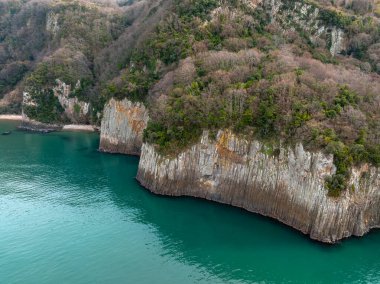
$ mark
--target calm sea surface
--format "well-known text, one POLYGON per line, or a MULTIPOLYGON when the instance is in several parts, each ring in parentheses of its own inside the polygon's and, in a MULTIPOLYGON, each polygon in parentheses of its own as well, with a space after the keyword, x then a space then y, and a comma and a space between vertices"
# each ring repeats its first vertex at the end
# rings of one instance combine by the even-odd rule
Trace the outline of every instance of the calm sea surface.
MULTIPOLYGON (((0 283, 216 283, 380 283, 380 231, 373 232, 363 238, 353 238, 334 246, 321 245, 310 240, 294 230, 269 219, 234 208, 195 199, 158 197, 139 186, 135 179, 138 162, 137 158, 119 155, 108 155, 97 152, 98 138, 97 134, 68 133, 34 134, 14 131, 10 136, 0 136, 0 283)), ((0 132, 15 129, 16 122, 0 122, 0 132)))

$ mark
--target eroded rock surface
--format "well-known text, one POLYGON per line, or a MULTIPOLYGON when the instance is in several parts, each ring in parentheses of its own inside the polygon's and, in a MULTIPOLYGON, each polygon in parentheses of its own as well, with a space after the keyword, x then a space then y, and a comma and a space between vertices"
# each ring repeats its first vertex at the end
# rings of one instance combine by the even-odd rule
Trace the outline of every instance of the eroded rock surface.
POLYGON ((100 150, 105 152, 135 155, 139 155, 141 150, 143 135, 143 131, 146 127, 149 118, 148 113, 145 107, 142 103, 134 103, 126 99, 119 101, 111 99, 105 107, 102 120, 101 125, 100 150))
POLYGON ((205 131, 200 142, 174 157, 164 157, 157 152, 154 146, 147 144, 143 145, 137 178, 142 185, 157 194, 176 196, 190 196, 202 198, 243 208, 249 211, 272 217, 302 232, 319 241, 331 243, 352 235, 360 236, 380 225, 380 178, 379 169, 366 165, 352 170, 349 188, 339 199, 329 198, 324 187, 325 177, 334 174, 333 157, 318 153, 306 152, 300 144, 293 148, 279 148, 277 157, 272 155, 273 151, 258 141, 249 142, 234 135, 228 131, 219 131, 216 141, 210 139, 205 131))
POLYGON ((322 18, 322 11, 316 5, 311 2, 309 3, 300 1, 278 0, 268 0, 260 2, 267 10, 272 21, 279 23, 283 30, 285 32, 297 30, 301 30, 309 36, 310 41, 315 44, 323 40, 333 56, 347 49, 345 31, 339 27, 325 22, 322 18))
POLYGON ((76 97, 72 96, 72 92, 80 87, 80 81, 78 80, 76 85, 73 91, 71 85, 65 83, 58 79, 56 81, 57 85, 53 89, 54 94, 58 99, 61 105, 64 109, 66 115, 71 122, 78 123, 82 122, 87 122, 87 118, 89 111, 89 103, 81 101, 76 97))

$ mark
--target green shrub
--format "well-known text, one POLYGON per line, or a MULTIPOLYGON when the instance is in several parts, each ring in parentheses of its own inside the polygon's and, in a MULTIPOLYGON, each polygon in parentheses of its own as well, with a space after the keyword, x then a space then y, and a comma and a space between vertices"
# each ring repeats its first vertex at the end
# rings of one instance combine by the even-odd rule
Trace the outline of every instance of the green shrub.
POLYGON ((336 170, 335 174, 327 178, 325 184, 330 196, 334 197, 338 197, 342 191, 346 189, 348 184, 348 180, 350 176, 350 169, 353 163, 353 159, 350 153, 350 149, 340 141, 337 142, 333 141, 328 144, 327 149, 328 152, 334 155, 334 165, 336 166, 336 170))
POLYGON ((335 98, 333 102, 332 106, 328 107, 324 103, 323 105, 325 109, 325 114, 327 118, 334 118, 338 116, 344 108, 345 107, 350 105, 352 106, 356 106, 358 102, 358 98, 357 94, 349 89, 348 86, 341 86, 338 94, 335 98))
POLYGON ((52 90, 47 90, 43 91, 34 92, 33 99, 37 106, 29 105, 24 106, 24 111, 27 116, 32 119, 45 123, 57 123, 62 121, 62 115, 64 110, 59 102, 57 97, 55 97, 52 90))
POLYGON ((264 138, 268 138, 270 137, 276 132, 275 123, 278 118, 278 108, 276 104, 275 103, 273 95, 269 95, 269 97, 260 101, 259 106, 258 115, 255 120, 256 121, 256 125, 259 130, 259 133, 260 137, 264 138))
POLYGON ((344 29, 348 27, 355 19, 355 17, 353 16, 346 15, 341 12, 338 12, 334 10, 326 9, 321 9, 320 12, 320 20, 321 20, 325 23, 331 26, 335 26, 344 29))
POLYGON ((290 135, 294 134, 296 129, 302 126, 308 121, 312 118, 308 111, 303 105, 304 104, 297 104, 293 107, 293 111, 291 120, 287 127, 287 131, 290 135))
POLYGON ((322 63, 329 64, 338 64, 338 61, 333 57, 329 51, 325 50, 313 49, 311 52, 313 58, 318 60, 322 62, 322 63))
POLYGON ((374 166, 379 167, 380 167, 380 145, 375 145, 373 146, 369 146, 367 147, 368 151, 368 158, 369 162, 371 162, 374 166))
POLYGON ((219 3, 218 0, 191 0, 181 1, 177 0, 177 4, 178 10, 180 16, 185 18, 190 19, 194 17, 199 17, 203 19, 206 18, 211 10, 217 7, 219 3))
POLYGON ((350 148, 350 154, 355 164, 359 164, 363 162, 368 161, 369 157, 369 155, 368 151, 364 145, 360 144, 353 144, 350 148))
POLYGON ((70 95, 72 97, 76 97, 81 101, 89 102, 89 95, 88 93, 90 89, 93 85, 93 81, 90 79, 84 78, 80 80, 80 82, 79 86, 76 86, 73 91, 70 95))
POLYGON ((328 194, 330 197, 334 197, 336 198, 340 196, 343 190, 344 191, 346 189, 347 185, 347 177, 344 175, 339 174, 335 174, 335 175, 327 177, 325 181, 325 185, 328 190, 328 194))

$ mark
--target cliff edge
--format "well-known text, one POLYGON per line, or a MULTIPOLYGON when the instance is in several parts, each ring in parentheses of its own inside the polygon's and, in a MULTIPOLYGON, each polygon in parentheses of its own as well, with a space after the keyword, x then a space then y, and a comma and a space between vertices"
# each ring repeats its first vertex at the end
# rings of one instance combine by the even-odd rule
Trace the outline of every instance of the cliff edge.
POLYGON ((380 226, 380 178, 379 169, 365 165, 352 169, 349 187, 339 198, 328 197, 324 184, 325 178, 335 172, 332 155, 306 152, 300 143, 294 148, 279 148, 277 156, 270 154, 271 150, 258 141, 249 142, 236 136, 228 131, 219 131, 216 140, 210 139, 206 130, 198 143, 174 157, 166 157, 157 152, 154 146, 145 143, 142 149, 137 178, 142 185, 157 194, 176 196, 192 196, 235 206, 276 219, 308 235, 313 239, 331 244, 351 235, 362 236, 371 229, 380 226))
POLYGON ((136 155, 140 154, 143 141, 143 131, 146 127, 149 118, 148 113, 145 107, 142 103, 134 103, 126 99, 119 101, 111 99, 105 107, 101 124, 101 128, 100 145, 99 150, 104 152, 136 155))

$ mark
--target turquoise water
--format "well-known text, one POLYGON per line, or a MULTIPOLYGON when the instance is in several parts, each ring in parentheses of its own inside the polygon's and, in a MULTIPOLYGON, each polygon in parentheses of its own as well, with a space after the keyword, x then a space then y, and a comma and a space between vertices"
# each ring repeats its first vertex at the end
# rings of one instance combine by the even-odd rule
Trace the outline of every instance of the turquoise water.
MULTIPOLYGON (((138 158, 119 155, 108 155, 97 152, 98 138, 97 134, 69 133, 33 134, 14 131, 10 136, 0 136, 0 283, 380 283, 380 231, 373 232, 363 238, 349 239, 336 246, 327 246, 311 241, 298 232, 269 219, 234 208, 195 199, 158 197, 141 188, 135 180, 138 158)), ((0 122, 0 132, 14 128, 16 123, 0 122)))

